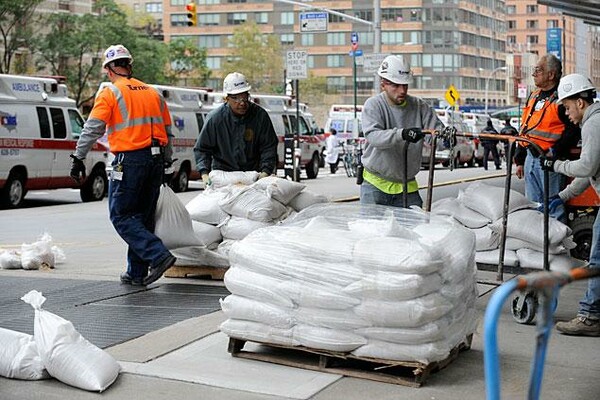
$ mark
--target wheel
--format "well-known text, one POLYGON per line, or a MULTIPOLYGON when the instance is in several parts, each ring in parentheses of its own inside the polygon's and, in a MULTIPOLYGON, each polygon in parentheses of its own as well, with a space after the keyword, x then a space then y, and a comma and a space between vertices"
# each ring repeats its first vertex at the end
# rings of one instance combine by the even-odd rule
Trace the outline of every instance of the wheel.
POLYGON ((10 173, 9 177, 6 182, 5 186, 0 193, 1 199, 1 203, 6 206, 10 208, 17 208, 21 206, 27 191, 25 187, 25 178, 22 173, 14 171, 10 173))
POLYGON ((473 155, 472 155, 470 159, 467 162, 467 167, 473 167, 475 163, 475 159, 473 155))
POLYGON ((104 168, 100 166, 96 166, 92 171, 85 181, 81 187, 80 192, 80 196, 83 202, 101 201, 105 196, 107 192, 108 184, 106 173, 104 168))
POLYGON ((513 297, 512 304, 512 313, 513 319, 517 322, 521 324, 531 324, 535 317, 537 311, 538 303, 537 296, 531 292, 521 293, 517 294, 513 297), (522 306, 518 305, 520 304, 522 298, 522 306))
POLYGON ((325 149, 322 149, 320 154, 319 167, 321 168, 325 167, 325 153, 324 155, 325 149))
POLYGON ((592 232, 595 219, 593 215, 588 214, 578 216, 569 224, 572 230, 573 239, 576 244, 575 248, 571 250, 571 255, 572 257, 584 260, 589 260, 592 242, 592 232))
POLYGON ((189 182, 189 174, 186 167, 182 165, 178 173, 170 183, 170 185, 174 192, 183 192, 187 191, 189 182))
POLYGON ((352 173, 353 173, 352 169, 352 165, 350 157, 348 154, 345 154, 343 159, 343 163, 346 174, 348 177, 352 177, 352 173))
POLYGON ((305 166, 306 174, 308 179, 313 179, 317 178, 319 170, 320 161, 320 157, 318 153, 314 153, 312 157, 310 162, 305 166))

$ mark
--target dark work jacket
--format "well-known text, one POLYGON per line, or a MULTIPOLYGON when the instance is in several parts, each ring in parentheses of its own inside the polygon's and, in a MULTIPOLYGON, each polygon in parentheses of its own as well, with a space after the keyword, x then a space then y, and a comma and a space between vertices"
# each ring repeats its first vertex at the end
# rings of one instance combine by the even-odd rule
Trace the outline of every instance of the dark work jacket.
POLYGON ((213 170, 234 171, 252 171, 272 173, 276 168, 278 139, 269 116, 265 110, 251 101, 247 113, 242 118, 234 115, 227 103, 211 112, 210 117, 203 127, 194 148, 197 170, 202 174, 213 170))

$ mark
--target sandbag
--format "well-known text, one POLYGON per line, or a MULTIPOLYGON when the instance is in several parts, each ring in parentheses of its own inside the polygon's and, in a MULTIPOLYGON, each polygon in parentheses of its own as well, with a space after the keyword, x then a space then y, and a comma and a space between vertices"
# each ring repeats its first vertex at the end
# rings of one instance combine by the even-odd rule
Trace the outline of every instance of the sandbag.
POLYGON ((214 243, 219 243, 223 239, 220 228, 213 225, 198 221, 192 220, 192 227, 194 232, 198 238, 201 245, 208 246, 214 243))
POLYGON ((500 243, 500 233, 499 233, 486 226, 476 229, 472 229, 472 231, 475 235, 476 239, 476 251, 481 251, 492 250, 497 249, 500 243))
POLYGON ((221 209, 219 202, 227 196, 228 192, 227 190, 204 190, 185 205, 186 208, 189 213, 192 220, 214 225, 220 224, 228 218, 228 214, 221 209))
POLYGON ((364 219, 352 220, 348 222, 348 229, 352 232, 363 238, 390 237, 397 237, 407 239, 413 238, 412 232, 409 229, 402 226, 392 217, 382 220, 374 220, 364 219))
POLYGON ((431 206, 431 214, 438 215, 444 215, 453 217, 453 218, 464 226, 468 228, 474 229, 483 227, 492 222, 492 220, 477 212, 461 204, 459 200, 454 198, 444 198, 434 202, 431 206))
POLYGON ((36 380, 45 379, 50 377, 44 367, 35 342, 32 335, 6 329, 0 328, 0 376, 17 379, 28 380, 36 380))
POLYGON ((304 189, 307 185, 296 182, 274 176, 270 176, 259 180, 252 184, 251 186, 257 189, 264 191, 267 195, 269 197, 276 200, 285 205, 286 205, 304 189))
POLYGON ((187 246, 185 247, 171 249, 171 252, 177 260, 175 264, 177 266, 209 266, 223 268, 227 268, 230 264, 227 256, 219 253, 218 251, 212 250, 204 246, 187 246))
POLYGON ((226 316, 233 319, 253 321, 261 323, 278 328, 286 329, 292 327, 294 323, 291 309, 265 303, 237 295, 233 294, 228 296, 224 299, 220 299, 221 308, 226 316))
POLYGON ((370 326, 370 322, 360 317, 354 313, 352 309, 338 310, 322 308, 300 307, 294 310, 294 318, 296 323, 333 329, 352 331, 356 329, 370 326))
POLYGON ((304 346, 315 349, 321 349, 340 352, 349 352, 367 343, 366 339, 358 335, 346 331, 300 324, 293 327, 293 335, 294 339, 304 346))
POLYGON ((216 189, 230 185, 250 185, 258 179, 259 172, 254 171, 230 171, 214 170, 209 173, 209 177, 212 183, 211 186, 212 189, 216 189))
MULTIPOLYGON (((483 215, 493 222, 502 217, 504 208, 504 188, 490 185, 480 182, 471 183, 464 191, 459 192, 458 199, 463 205, 483 215)), ((514 190, 510 190, 510 197, 508 209, 508 213, 525 208, 535 208, 536 204, 530 201, 522 194, 514 190)))
MULTIPOLYGON (((477 263, 494 265, 498 265, 499 261, 500 249, 494 249, 496 250, 484 251, 479 251, 475 253, 475 260, 477 263)), ((515 267, 519 265, 519 261, 516 252, 512 250, 505 249, 504 256, 503 265, 515 267)))
POLYGON ((227 221, 220 226, 220 231, 223 238, 235 240, 240 240, 246 237, 247 235, 256 230, 264 227, 273 225, 273 222, 265 222, 252 220, 247 218, 243 218, 235 216, 231 216, 227 221))
POLYGON ((46 299, 39 291, 31 290, 20 299, 29 304, 35 309, 34 336, 42 362, 50 375, 65 383, 85 390, 102 392, 112 384, 118 376, 120 371, 120 366, 112 356, 94 345, 81 336, 70 322, 41 308, 46 299))
POLYGON ((396 273, 387 271, 374 271, 369 274, 365 274, 363 278, 349 285, 342 292, 363 298, 396 301, 414 299, 436 291, 440 290, 442 286, 442 280, 439 274, 433 273, 426 275, 396 273))
MULTIPOLYGON (((567 272, 574 268, 583 266, 586 264, 584 261, 573 258, 566 254, 549 254, 548 260, 549 262, 549 267, 551 271, 562 272, 567 272)), ((544 254, 541 252, 525 248, 515 251, 519 260, 519 264, 522 268, 537 269, 543 269, 544 263, 544 254)))
POLYGON ((13 250, 8 250, 0 252, 0 269, 22 269, 21 260, 21 255, 17 252, 13 250))
POLYGON ((288 346, 296 346, 300 345, 298 341, 293 338, 293 328, 285 329, 273 327, 258 322, 232 319, 228 319, 220 325, 220 331, 230 337, 248 341, 251 341, 288 346))
POLYGON ((282 216, 287 212, 287 208, 279 202, 268 197, 266 193, 252 187, 247 187, 239 191, 228 194, 219 204, 222 210, 232 215, 257 221, 268 222, 274 221, 282 216))
POLYGON ((314 192, 307 189, 305 189, 296 196, 289 201, 288 205, 298 212, 306 208, 315 204, 324 203, 329 202, 329 199, 325 196, 314 192))
POLYGON ((36 270, 41 268, 50 269, 54 268, 55 264, 55 256, 52 250, 52 239, 48 233, 45 233, 39 240, 30 244, 22 243, 21 250, 21 264, 23 269, 32 270, 36 270))
MULTIPOLYGON (((507 237, 517 238, 533 244, 539 248, 543 248, 544 242, 544 214, 536 210, 519 210, 509 214, 507 222, 507 237)), ((548 233, 549 245, 554 247, 558 245, 571 235, 572 231, 568 226, 553 218, 549 218, 548 225, 548 233)), ((501 234, 502 224, 502 220, 500 219, 491 224, 489 228, 501 234)))
POLYGON ((194 232, 191 217, 183 204, 178 197, 168 185, 161 185, 160 192, 155 213, 156 219, 155 229, 154 234, 160 238, 167 249, 172 249, 189 246, 203 245, 194 232))

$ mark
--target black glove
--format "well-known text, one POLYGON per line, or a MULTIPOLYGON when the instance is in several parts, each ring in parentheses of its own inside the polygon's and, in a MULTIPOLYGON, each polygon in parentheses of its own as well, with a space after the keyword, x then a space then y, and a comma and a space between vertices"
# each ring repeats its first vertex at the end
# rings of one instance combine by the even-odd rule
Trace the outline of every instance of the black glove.
POLYGON ((75 155, 71 154, 70 156, 72 160, 72 164, 70 174, 71 178, 75 180, 78 184, 79 183, 86 178, 86 170, 85 165, 82 160, 78 159, 75 155))
POLYGON ((553 169, 553 167, 555 160, 552 158, 550 158, 540 157, 540 163, 542 170, 546 170, 551 172, 555 171, 553 169))
POLYGON ((455 136, 457 132, 457 128, 456 128, 453 126, 449 125, 449 126, 444 127, 442 131, 442 136, 447 138, 455 136))
POLYGON ((414 128, 404 128, 402 131, 402 138, 407 141, 410 142, 415 143, 422 139, 423 139, 424 135, 421 129, 416 127, 414 128))

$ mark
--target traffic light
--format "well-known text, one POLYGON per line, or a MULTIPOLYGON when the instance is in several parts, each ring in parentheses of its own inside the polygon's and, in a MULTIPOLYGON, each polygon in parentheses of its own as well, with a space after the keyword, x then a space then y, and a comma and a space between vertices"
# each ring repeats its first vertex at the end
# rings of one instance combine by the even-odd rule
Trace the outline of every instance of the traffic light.
POLYGON ((191 2, 186 5, 187 17, 187 25, 190 26, 197 26, 197 21, 196 4, 195 2, 191 2))

